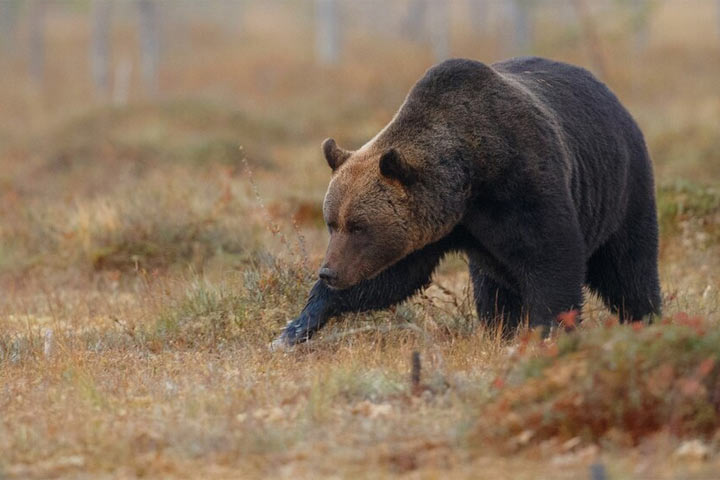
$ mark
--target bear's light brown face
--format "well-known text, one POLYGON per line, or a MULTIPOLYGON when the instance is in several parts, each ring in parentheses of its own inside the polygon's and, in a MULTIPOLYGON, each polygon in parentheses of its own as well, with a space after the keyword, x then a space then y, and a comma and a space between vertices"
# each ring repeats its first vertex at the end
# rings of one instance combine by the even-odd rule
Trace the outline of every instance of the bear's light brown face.
POLYGON ((325 258, 318 275, 332 288, 344 289, 375 276, 416 249, 420 240, 410 203, 408 188, 413 179, 403 174, 400 156, 393 150, 384 153, 361 151, 352 154, 337 149, 333 141, 329 148, 326 141, 324 148, 328 162, 334 171, 323 205, 324 218, 330 233, 330 239, 325 258))

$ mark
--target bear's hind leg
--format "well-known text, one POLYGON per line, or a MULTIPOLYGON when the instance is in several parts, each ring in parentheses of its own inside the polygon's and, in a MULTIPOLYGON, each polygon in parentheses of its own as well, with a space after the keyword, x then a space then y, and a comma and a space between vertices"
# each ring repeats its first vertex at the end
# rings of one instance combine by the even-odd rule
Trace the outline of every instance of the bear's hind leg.
POLYGON ((473 290, 477 313, 480 320, 485 322, 492 327, 502 326, 505 333, 513 333, 523 320, 523 305, 520 296, 500 284, 484 272, 478 264, 470 260, 470 274, 473 286, 473 290))
POLYGON ((649 315, 660 315, 661 301, 657 261, 658 248, 656 223, 652 217, 644 221, 626 222, 631 227, 624 227, 592 255, 587 264, 587 283, 591 290, 598 295, 612 312, 618 314, 620 321, 637 321, 649 315))

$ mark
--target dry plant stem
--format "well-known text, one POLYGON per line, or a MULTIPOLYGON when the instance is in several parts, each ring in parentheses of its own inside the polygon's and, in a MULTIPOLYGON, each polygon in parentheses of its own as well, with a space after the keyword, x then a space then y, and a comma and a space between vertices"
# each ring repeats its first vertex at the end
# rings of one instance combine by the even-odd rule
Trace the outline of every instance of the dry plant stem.
POLYGON ((421 384, 421 364, 420 353, 417 351, 413 351, 411 357, 411 391, 416 395, 420 392, 421 384))
POLYGON ((307 250, 304 237, 300 232, 296 221, 292 221, 293 228, 296 236, 297 244, 297 252, 293 247, 285 235, 281 230, 280 226, 273 221, 260 194, 258 186, 254 179, 253 173, 247 158, 243 157, 243 164, 250 184, 258 206, 262 212, 265 220, 267 229, 273 236, 277 236, 285 247, 290 257, 294 259, 299 258, 301 262, 302 269, 309 278, 310 274, 307 250))

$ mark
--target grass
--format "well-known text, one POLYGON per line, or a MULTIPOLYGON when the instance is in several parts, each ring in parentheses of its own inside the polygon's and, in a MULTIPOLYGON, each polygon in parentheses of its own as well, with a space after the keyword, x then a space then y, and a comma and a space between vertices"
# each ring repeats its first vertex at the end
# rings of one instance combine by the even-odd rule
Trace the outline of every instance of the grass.
POLYGON ((32 196, 25 212, 6 214, 2 285, 8 294, 0 302, 0 380, 2 384, 0 432, 0 472, 11 478, 90 475, 182 477, 190 473, 212 477, 244 476, 389 476, 414 473, 473 478, 478 471, 523 478, 585 475, 589 464, 602 460, 613 476, 661 477, 669 472, 716 472, 718 303, 715 276, 718 254, 716 189, 692 183, 662 185, 658 191, 663 247, 661 260, 667 317, 658 325, 640 328, 621 327, 591 298, 586 309, 586 324, 576 333, 545 344, 527 335, 507 344, 475 319, 463 260, 454 257, 443 265, 435 285, 423 295, 391 311, 352 316, 331 323, 313 343, 286 354, 270 354, 268 342, 301 308, 325 239, 314 219, 289 226, 294 210, 272 200, 261 207, 255 197, 276 174, 271 170, 256 169, 253 180, 220 167, 178 165, 151 170, 102 194, 86 194, 69 203, 51 203, 32 196), (686 441, 699 441, 710 457, 697 464, 676 454, 686 441), (413 350, 421 353, 423 371, 419 389, 410 382, 410 357, 413 350), (648 452, 651 463, 632 460, 637 452, 648 452))
POLYGON ((717 228, 720 223, 718 219, 720 215, 720 191, 715 187, 705 187, 688 181, 676 181, 676 182, 664 185, 659 188, 657 200, 658 200, 659 222, 663 230, 668 233, 680 233, 683 229, 687 230, 687 224, 694 223, 699 225, 704 234, 702 237, 714 244, 717 240, 720 233, 717 228))
MULTIPOLYGON (((337 67, 319 68, 293 35, 301 25, 291 14, 250 7, 248 19, 272 17, 278 30, 268 41, 251 20, 243 41, 235 42, 201 25, 187 33, 189 53, 168 66, 163 82, 167 97, 150 102, 131 91, 131 104, 121 107, 87 105, 85 76, 52 64, 55 58, 78 59, 87 53, 80 33, 49 37, 60 57, 48 56, 54 87, 41 94, 31 85, 16 89, 16 69, 1 69, 0 80, 0 192, 0 478, 268 478, 586 478, 590 464, 602 463, 611 478, 713 478, 719 469, 717 384, 720 311, 720 194, 716 155, 718 111, 716 45, 695 21, 696 10, 666 2, 653 9, 654 27, 678 38, 667 44, 660 35, 642 56, 631 51, 618 25, 600 25, 609 52, 607 81, 642 124, 656 167, 664 315, 656 325, 620 326, 595 298, 588 297, 580 330, 545 343, 529 331, 508 342, 476 319, 463 258, 447 258, 428 291, 391 310, 333 320, 311 343, 285 353, 270 353, 267 344, 302 307, 327 241, 319 206, 330 174, 319 153, 320 140, 333 135, 346 148, 355 148, 381 128, 431 59, 421 47, 398 39, 403 54, 381 42, 366 63, 372 43, 348 31, 348 61, 337 67), (421 353, 420 384, 411 382, 411 355, 421 353)), ((544 17, 538 22, 536 53, 585 64, 578 32, 559 31, 544 17)), ((487 59, 501 57, 497 40, 474 41, 460 28, 453 37, 454 54, 487 59)))
MULTIPOLYGON (((3 381, 2 468, 7 476, 75 475, 82 471, 133 476, 182 476, 187 470, 221 478, 241 471, 248 475, 353 475, 452 471, 454 476, 471 478, 476 467, 518 476, 555 475, 554 465, 563 464, 570 477, 602 457, 619 475, 639 467, 628 460, 625 451, 650 450, 655 463, 642 471, 651 476, 693 468, 710 473, 716 466, 713 459, 693 467, 662 453, 679 449, 683 439, 701 439, 711 449, 717 429, 717 295, 691 297, 706 312, 701 319, 671 312, 658 326, 629 328, 618 326, 591 301, 581 330, 546 344, 529 334, 508 345, 476 322, 464 285, 463 262, 451 259, 439 272, 439 287, 391 312, 356 316, 331 324, 312 344, 285 355, 269 354, 267 344, 289 318, 300 309, 310 282, 301 258, 277 245, 278 256, 254 250, 247 262, 229 268, 225 262, 208 263, 204 271, 169 269, 99 270, 78 285, 16 284, 13 299, 4 298, 0 347, 0 375, 3 381), (409 379, 411 351, 422 352, 422 389, 415 389, 409 379), (27 416, 27 404, 41 416, 27 416), (417 329, 399 328, 409 322, 417 329)), ((690 200, 683 195, 663 199, 668 212, 687 211, 689 203, 712 216, 712 206, 699 186, 684 186, 697 194, 690 200)), ((662 238, 668 244, 682 242, 682 233, 668 230, 662 238)), ((280 234, 257 234, 271 240, 280 234)), ((284 231, 291 242, 295 233, 284 231)))
POLYGON ((238 203, 223 177, 227 176, 223 172, 198 178, 197 174, 180 167, 174 169, 170 179, 162 169, 158 169, 132 184, 117 188, 109 193, 60 203, 46 203, 13 214, 0 234, 7 251, 4 256, 6 265, 14 258, 19 267, 29 268, 37 264, 52 262, 57 266, 78 265, 98 270, 107 269, 126 270, 143 268, 147 270, 165 267, 182 262, 199 266, 211 256, 240 257, 252 247, 251 232, 239 228, 239 217, 244 209, 238 203))

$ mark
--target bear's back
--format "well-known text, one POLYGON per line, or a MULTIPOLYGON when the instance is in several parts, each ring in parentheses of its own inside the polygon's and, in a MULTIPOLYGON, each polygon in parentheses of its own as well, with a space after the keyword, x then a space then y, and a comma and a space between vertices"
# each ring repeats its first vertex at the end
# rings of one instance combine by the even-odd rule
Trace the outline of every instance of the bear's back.
POLYGON ((584 68, 536 57, 519 57, 491 65, 500 75, 520 83, 553 112, 562 131, 572 164, 571 193, 577 207, 587 246, 591 250, 603 242, 616 228, 633 196, 651 196, 653 187, 652 169, 642 133, 633 118, 609 89, 584 68))
POLYGON ((639 128, 632 117, 609 88, 584 68, 538 57, 519 57, 491 65, 502 76, 520 84, 528 90, 553 113, 575 154, 580 162, 604 159, 619 161, 631 153, 637 153, 631 161, 647 161, 642 152, 631 152, 634 148, 641 147, 644 151, 644 141, 639 128))
POLYGON ((492 68, 502 76, 519 82, 536 96, 556 114, 563 128, 575 139, 602 132, 607 136, 608 130, 617 132, 637 128, 633 119, 609 88, 584 68, 538 57, 518 57, 493 64, 492 68))

